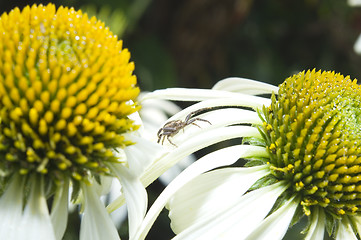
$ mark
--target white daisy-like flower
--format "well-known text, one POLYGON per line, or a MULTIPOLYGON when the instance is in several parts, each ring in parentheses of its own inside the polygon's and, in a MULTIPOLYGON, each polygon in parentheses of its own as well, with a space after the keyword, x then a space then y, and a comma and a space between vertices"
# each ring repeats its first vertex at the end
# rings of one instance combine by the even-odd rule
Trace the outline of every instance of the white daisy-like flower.
POLYGON ((147 206, 147 195, 140 177, 156 156, 163 148, 158 144, 145 141, 137 130, 141 125, 137 113, 139 107, 136 101, 139 91, 136 78, 133 74, 134 64, 129 62, 130 56, 128 50, 122 48, 122 44, 103 23, 71 8, 61 7, 57 9, 52 3, 46 6, 40 5, 27 6, 21 11, 17 8, 1 15, 0 22, 0 120, 0 239, 62 239, 67 223, 69 196, 82 206, 82 213, 80 239, 119 239, 118 233, 99 197, 109 190, 111 179, 117 178, 121 184, 121 190, 128 202, 129 232, 134 235, 144 216, 147 206), (51 201, 51 210, 47 203, 51 201))
POLYGON ((360 173, 361 151, 360 127, 361 117, 361 89, 355 81, 334 72, 317 72, 313 70, 297 74, 289 78, 278 88, 268 85, 241 79, 229 79, 222 81, 211 90, 183 89, 169 89, 157 91, 147 96, 175 100, 201 101, 176 115, 173 119, 182 119, 192 111, 203 108, 210 110, 196 117, 208 120, 212 125, 203 124, 201 129, 193 125, 175 135, 171 140, 178 146, 172 152, 175 159, 188 149, 204 147, 216 142, 234 138, 243 138, 243 143, 218 150, 207 154, 182 172, 175 180, 170 183, 148 211, 141 226, 133 239, 144 239, 160 211, 167 205, 173 231, 178 235, 173 239, 271 239, 282 239, 291 225, 297 222, 304 216, 308 216, 308 225, 305 231, 305 239, 323 239, 325 230, 336 239, 358 239, 361 229, 360 215, 361 197, 360 173), (241 159, 249 159, 245 167, 229 166, 241 159), (250 94, 276 93, 269 99, 250 95, 250 94), (241 105, 255 110, 241 109, 241 105), (208 108, 221 107, 214 110, 208 108))

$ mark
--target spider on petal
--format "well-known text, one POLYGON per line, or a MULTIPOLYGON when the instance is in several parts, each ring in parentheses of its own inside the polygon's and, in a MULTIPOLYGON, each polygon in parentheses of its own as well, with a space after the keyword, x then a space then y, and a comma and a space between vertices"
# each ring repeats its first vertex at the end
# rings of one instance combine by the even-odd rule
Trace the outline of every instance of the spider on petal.
POLYGON ((187 115, 184 121, 180 120, 173 120, 166 123, 165 123, 163 127, 159 129, 158 134, 157 132, 158 139, 157 143, 161 142, 162 140, 161 144, 163 144, 165 139, 167 139, 169 143, 170 143, 176 147, 178 146, 170 140, 170 136, 171 137, 175 136, 182 128, 184 132, 185 127, 192 124, 200 128, 200 126, 193 122, 197 121, 201 121, 206 122, 212 125, 209 121, 201 118, 193 118, 193 116, 201 112, 211 109, 211 108, 207 107, 209 108, 202 108, 198 110, 192 112, 187 115))

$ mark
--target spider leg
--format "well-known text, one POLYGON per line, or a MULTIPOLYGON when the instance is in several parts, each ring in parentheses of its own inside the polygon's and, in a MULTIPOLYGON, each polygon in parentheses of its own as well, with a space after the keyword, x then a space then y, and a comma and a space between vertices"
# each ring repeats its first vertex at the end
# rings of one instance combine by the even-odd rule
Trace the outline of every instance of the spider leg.
POLYGON ((177 147, 179 147, 170 140, 170 136, 167 136, 167 139, 169 142, 170 143, 174 146, 177 147))
POLYGON ((163 127, 162 129, 161 127, 157 133, 158 138, 162 137, 161 136, 161 132, 163 131, 163 127))
POLYGON ((212 125, 211 122, 205 119, 200 118, 196 118, 196 120, 206 122, 210 124, 211 125, 212 125))
POLYGON ((188 122, 190 119, 191 118, 195 115, 200 114, 198 113, 204 112, 208 110, 210 110, 214 108, 217 108, 215 107, 204 107, 206 108, 202 108, 195 111, 190 112, 186 117, 184 122, 188 122))
POLYGON ((196 121, 201 121, 209 123, 211 125, 212 125, 211 122, 210 122, 207 120, 200 118, 194 118, 187 122, 187 125, 192 124, 198 126, 200 128, 197 124, 193 123, 196 121))
POLYGON ((161 140, 163 135, 159 134, 160 132, 159 130, 157 137, 158 135, 158 140, 157 142, 158 144, 161 140))

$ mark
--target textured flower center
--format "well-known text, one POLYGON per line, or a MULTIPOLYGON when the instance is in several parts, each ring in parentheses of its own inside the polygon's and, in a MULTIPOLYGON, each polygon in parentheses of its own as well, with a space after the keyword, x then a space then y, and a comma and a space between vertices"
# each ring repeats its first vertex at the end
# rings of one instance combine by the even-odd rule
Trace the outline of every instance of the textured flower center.
POLYGON ((263 129, 266 137, 267 147, 270 154, 270 162, 272 173, 279 179, 287 180, 291 185, 290 189, 301 197, 301 204, 306 215, 310 214, 311 206, 317 205, 322 207, 329 212, 336 215, 353 214, 360 211, 361 201, 361 130, 360 126, 361 120, 361 89, 357 82, 334 72, 308 71, 302 72, 287 79, 284 83, 280 85, 278 97, 272 96, 272 103, 270 107, 264 109, 265 121, 263 129))
POLYGON ((129 62, 130 54, 126 49, 122 49, 122 43, 99 21, 94 18, 89 19, 82 11, 60 7, 57 11, 52 3, 45 7, 41 5, 12 10, 9 14, 3 14, 0 19, 0 172, 2 176, 8 176, 14 173, 27 174, 35 172, 46 175, 56 181, 69 176, 78 181, 90 175, 109 173, 106 162, 118 161, 112 153, 113 148, 128 145, 122 134, 137 128, 127 116, 138 109, 137 105, 129 101, 137 97, 139 90, 136 86, 136 78, 132 73, 135 65, 129 62))

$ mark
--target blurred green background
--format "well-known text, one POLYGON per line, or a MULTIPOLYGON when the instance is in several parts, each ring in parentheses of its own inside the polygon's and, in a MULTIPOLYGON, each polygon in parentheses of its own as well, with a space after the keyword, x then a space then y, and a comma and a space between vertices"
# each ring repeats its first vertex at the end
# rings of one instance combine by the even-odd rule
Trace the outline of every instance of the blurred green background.
MULTIPOLYGON (((361 57, 353 51, 353 45, 361 31, 361 8, 351 8, 345 0, 302 0, 298 1, 280 0, 267 1, 263 0, 179 0, 175 1, 165 0, 67 0, 65 1, 51 1, 57 5, 72 6, 77 9, 82 9, 90 15, 95 15, 105 22, 108 27, 124 41, 124 46, 129 49, 136 67, 135 72, 142 90, 148 91, 168 87, 186 87, 209 88, 219 80, 232 76, 244 77, 279 85, 286 77, 303 70, 312 69, 332 70, 361 80, 361 57)), ((169 239, 172 235, 167 218, 167 213, 163 212, 147 239, 169 239)), ((21 8, 28 4, 39 3, 45 4, 49 1, 10 1, 0 0, 0 12, 7 12, 16 6, 21 8)), ((78 219, 75 213, 70 222, 70 227, 65 239, 77 239, 78 219)), ((150 199, 154 199, 163 187, 157 182, 149 187, 150 199)), ((296 234, 301 230, 294 228, 295 235, 288 235, 284 239, 302 239, 296 234)), ((126 224, 120 230, 122 239, 127 239, 126 224)))

